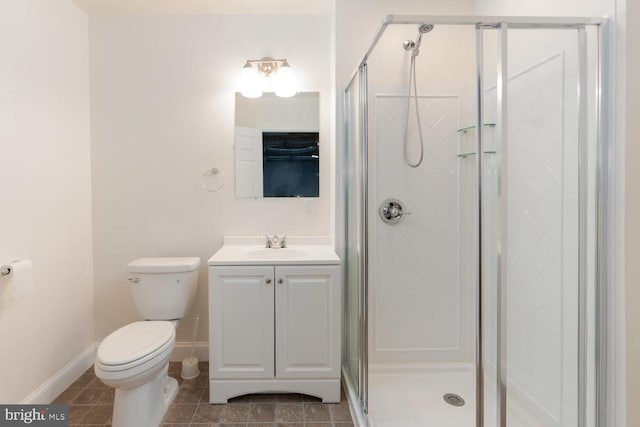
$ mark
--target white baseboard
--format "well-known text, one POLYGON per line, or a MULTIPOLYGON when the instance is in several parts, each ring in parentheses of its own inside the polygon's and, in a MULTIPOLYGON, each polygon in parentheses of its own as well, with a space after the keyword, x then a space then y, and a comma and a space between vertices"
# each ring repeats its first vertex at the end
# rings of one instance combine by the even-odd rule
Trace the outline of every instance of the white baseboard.
MULTIPOLYGON (((177 342, 171 356, 171 361, 181 361, 190 356, 191 350, 191 342, 182 341, 184 342, 177 342)), ((208 342, 204 342, 195 342, 194 351, 194 356, 200 361, 209 361, 209 349, 208 342)))
POLYGON ((92 344, 81 353, 73 359, 20 402, 22 404, 46 404, 50 403, 74 382, 88 369, 93 365, 97 348, 97 344, 92 344))
MULTIPOLYGON (((46 404, 50 403, 65 390, 93 365, 95 359, 98 343, 94 343, 73 359, 47 380, 20 402, 22 404, 46 404)), ((171 357, 171 361, 181 361, 185 358, 190 356, 191 350, 191 342, 177 342, 171 357)), ((208 342, 195 342, 194 355, 201 361, 208 361, 208 342)))

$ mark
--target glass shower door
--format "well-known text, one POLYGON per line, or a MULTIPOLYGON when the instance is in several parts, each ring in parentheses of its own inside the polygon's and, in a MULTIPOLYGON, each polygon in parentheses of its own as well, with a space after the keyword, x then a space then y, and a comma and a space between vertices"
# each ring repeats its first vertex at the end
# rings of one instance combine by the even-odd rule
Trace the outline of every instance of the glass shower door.
POLYGON ((483 316, 484 418, 486 426, 529 426, 534 425, 571 427, 592 425, 587 403, 587 344, 591 341, 587 315, 595 312, 588 305, 594 274, 588 267, 590 215, 586 191, 595 181, 589 156, 590 146, 595 144, 595 129, 589 129, 588 118, 596 112, 588 110, 588 67, 587 36, 585 28, 553 29, 513 29, 504 24, 496 28, 479 30, 482 44, 482 142, 483 146, 482 223, 483 316))
POLYGON ((363 193, 362 189, 363 181, 362 176, 363 160, 362 156, 363 144, 361 128, 362 118, 362 112, 360 96, 361 76, 359 72, 347 87, 345 94, 344 114, 346 118, 345 127, 344 178, 345 186, 344 190, 346 211, 345 224, 345 288, 344 299, 345 303, 343 364, 349 386, 356 394, 358 399, 366 412, 366 400, 362 383, 365 379, 362 372, 365 367, 363 360, 363 354, 362 333, 363 311, 362 300, 364 259, 363 248, 363 193))

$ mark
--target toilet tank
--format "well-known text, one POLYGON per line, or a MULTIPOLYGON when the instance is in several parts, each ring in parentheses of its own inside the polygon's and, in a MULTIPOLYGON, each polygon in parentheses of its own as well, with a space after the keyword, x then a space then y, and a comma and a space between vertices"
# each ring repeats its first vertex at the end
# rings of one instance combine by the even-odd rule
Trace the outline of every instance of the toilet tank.
POLYGON ((197 286, 200 259, 196 257, 166 257, 162 258, 138 258, 127 265, 135 304, 142 319, 151 320, 167 320, 182 319, 193 303, 197 286))

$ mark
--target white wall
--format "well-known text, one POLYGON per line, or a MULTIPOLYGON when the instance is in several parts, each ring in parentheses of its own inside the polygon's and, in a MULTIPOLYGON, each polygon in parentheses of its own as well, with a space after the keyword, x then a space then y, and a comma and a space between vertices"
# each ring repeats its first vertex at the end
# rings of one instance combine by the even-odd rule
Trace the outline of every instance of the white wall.
POLYGON ((264 16, 182 16, 94 17, 90 18, 92 135, 96 316, 98 339, 137 317, 126 278, 126 264, 139 256, 200 256, 202 261, 198 291, 193 309, 178 330, 178 340, 190 339, 194 316, 201 316, 198 340, 207 341, 207 287, 206 260, 221 246, 223 235, 272 234, 327 235, 331 233, 331 206, 332 194, 331 160, 330 37, 329 16, 264 16), (233 177, 234 101, 242 67, 247 59, 259 59, 266 56, 286 58, 299 77, 301 91, 320 91, 320 120, 321 170, 320 199, 313 199, 311 212, 306 212, 304 200, 263 199, 259 200, 235 199, 233 177), (226 186, 217 193, 206 193, 200 186, 201 174, 215 165, 226 174, 226 186))
POLYGON ((23 257, 34 261, 35 291, 20 302, 12 299, 13 290, 6 278, 0 280, 0 403, 18 403, 94 342, 91 223, 91 190, 89 128, 89 72, 88 21, 86 15, 68 0, 8 0, 0 3, 0 50, 3 56, 0 71, 0 154, 2 161, 0 172, 0 264, 23 257))
POLYGON ((446 1, 438 0, 371 0, 364 3, 360 0, 334 0, 336 43, 335 47, 337 91, 340 96, 356 67, 362 59, 381 23, 384 16, 391 14, 445 15, 460 14, 473 14, 475 4, 474 0, 450 0, 446 1))

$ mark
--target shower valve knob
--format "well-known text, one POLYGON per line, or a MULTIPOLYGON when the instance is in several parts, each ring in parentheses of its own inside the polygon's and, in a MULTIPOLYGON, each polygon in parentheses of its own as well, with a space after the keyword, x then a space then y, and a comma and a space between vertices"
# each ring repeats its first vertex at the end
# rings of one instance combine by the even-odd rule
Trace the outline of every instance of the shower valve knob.
POLYGON ((399 200, 395 199, 386 199, 381 205, 379 209, 380 218, 386 223, 392 225, 397 224, 401 220, 404 215, 410 215, 411 213, 405 210, 403 204, 399 200))

